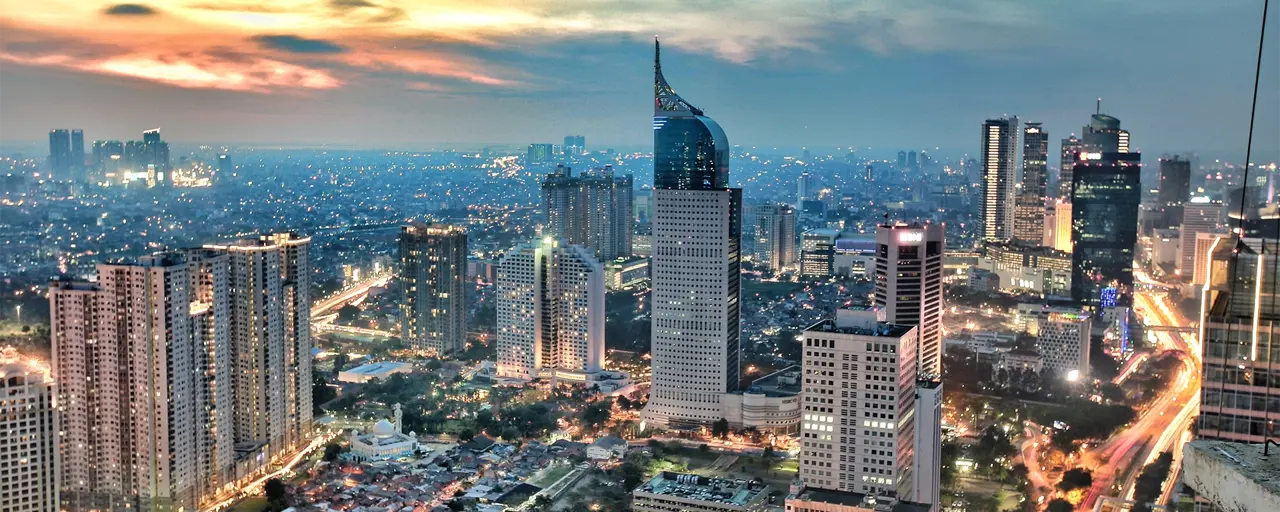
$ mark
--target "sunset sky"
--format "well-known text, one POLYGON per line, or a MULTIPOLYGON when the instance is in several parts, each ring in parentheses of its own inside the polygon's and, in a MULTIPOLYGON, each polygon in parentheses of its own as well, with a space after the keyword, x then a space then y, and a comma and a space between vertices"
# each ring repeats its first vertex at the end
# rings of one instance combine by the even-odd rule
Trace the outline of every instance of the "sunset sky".
MULTIPOLYGON (((386 0, 168 0, 128 3, 52 0, 0 0, 0 139, 40 140, 51 127, 85 128, 88 139, 136 137, 142 129, 161 126, 169 140, 210 143, 333 144, 375 148, 424 148, 453 144, 553 142, 564 134, 581 133, 594 145, 643 146, 650 142, 652 37, 659 34, 664 44, 664 71, 678 91, 720 121, 735 144, 788 146, 939 147, 960 151, 976 149, 982 119, 1008 113, 1045 124, 1053 140, 1079 130, 1101 95, 1104 110, 1122 119, 1143 152, 1192 150, 1243 154, 1262 0, 1189 1, 1061 0, 944 0, 784 1, 650 0, 400 1, 386 0)), ((1274 156, 1280 133, 1280 48, 1273 30, 1267 42, 1257 137, 1274 156)))

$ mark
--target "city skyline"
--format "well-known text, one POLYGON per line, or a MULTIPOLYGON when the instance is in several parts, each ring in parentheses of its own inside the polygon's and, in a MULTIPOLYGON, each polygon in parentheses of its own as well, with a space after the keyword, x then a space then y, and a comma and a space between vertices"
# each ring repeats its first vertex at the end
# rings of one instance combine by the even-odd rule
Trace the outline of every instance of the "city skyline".
MULTIPOLYGON (((879 148, 932 147, 973 151, 969 120, 1012 114, 1041 121, 1051 133, 1069 135, 1100 96, 1105 110, 1130 121, 1136 148, 1150 154, 1195 150, 1222 158, 1242 159, 1250 77, 1240 72, 1252 58, 1250 32, 1257 20, 1250 2, 1230 2, 1210 8, 1191 2, 1174 2, 1157 10, 1139 6, 1063 10, 973 2, 929 8, 928 3, 831 3, 776 20, 784 2, 766 2, 748 7, 711 3, 682 7, 682 23, 660 23, 658 14, 673 7, 663 2, 603 7, 572 3, 551 8, 539 3, 504 9, 482 2, 424 6, 342 1, 275 4, 269 10, 226 1, 187 6, 165 1, 104 7, 47 3, 38 8, 7 9, 0 21, 7 35, 0 42, 0 84, 15 98, 0 129, 0 140, 35 141, 50 127, 81 127, 91 139, 120 138, 113 126, 174 126, 173 141, 427 149, 439 145, 543 142, 540 128, 549 123, 589 136, 596 146, 642 147, 648 126, 632 122, 646 106, 637 64, 647 58, 646 40, 657 34, 669 45, 669 61, 691 71, 685 93, 693 97, 719 96, 712 114, 734 128, 733 139, 745 145, 879 148), (995 85, 981 78, 995 72, 1055 77, 1051 87, 1025 88, 1016 81, 995 85), (1163 29, 1191 19, 1205 27, 1195 43, 1163 29), (1060 73, 1094 66, 1123 70, 1100 83, 1089 73, 1060 73), (902 123, 849 123, 872 118, 899 118, 902 123), (358 113, 365 123, 326 122, 358 113), (154 104, 183 106, 156 112, 154 104)), ((1256 137, 1266 141, 1280 134, 1276 97, 1262 96, 1256 137)), ((1280 70, 1263 67, 1262 89, 1277 87, 1280 70)))

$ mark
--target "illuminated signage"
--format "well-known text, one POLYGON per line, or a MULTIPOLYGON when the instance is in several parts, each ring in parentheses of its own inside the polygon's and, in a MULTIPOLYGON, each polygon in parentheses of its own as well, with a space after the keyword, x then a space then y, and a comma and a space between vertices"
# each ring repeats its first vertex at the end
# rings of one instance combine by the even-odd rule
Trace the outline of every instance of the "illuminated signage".
POLYGON ((923 241, 923 232, 914 231, 916 232, 903 232, 899 234, 899 242, 904 243, 910 243, 919 242, 923 241))
POLYGON ((1080 153, 1080 160, 1102 160, 1102 153, 1098 152, 1090 152, 1088 153, 1080 153))

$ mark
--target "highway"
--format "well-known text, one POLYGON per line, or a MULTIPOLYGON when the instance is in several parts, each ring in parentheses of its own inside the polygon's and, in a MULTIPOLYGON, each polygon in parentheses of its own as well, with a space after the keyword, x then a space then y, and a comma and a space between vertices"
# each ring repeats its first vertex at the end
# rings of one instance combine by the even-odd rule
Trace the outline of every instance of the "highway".
POLYGON ((375 287, 386 286, 392 277, 391 273, 387 272, 374 275, 356 284, 345 288, 336 293, 313 304, 311 312, 311 321, 312 330, 318 332, 337 332, 376 337, 393 337, 398 334, 392 332, 379 330, 337 325, 332 322, 336 319, 336 310, 347 304, 360 302, 367 298, 369 291, 375 287))
MULTIPOLYGON (((1163 390, 1128 428, 1086 454, 1085 460, 1094 463, 1085 465, 1093 468, 1094 484, 1081 506, 1092 509, 1105 496, 1117 495, 1125 500, 1132 497, 1136 480, 1144 466, 1155 460, 1161 452, 1171 451, 1179 455, 1186 438, 1185 433, 1198 414, 1201 372, 1200 367, 1200 348, 1195 336, 1182 329, 1190 326, 1189 322, 1169 306, 1166 293, 1155 287, 1140 285, 1135 295, 1135 310, 1148 326, 1167 326, 1181 329, 1153 331, 1158 347, 1179 359, 1180 364, 1170 386, 1163 390), (1119 492, 1113 494, 1112 485, 1118 486, 1119 492)), ((1143 281, 1147 280, 1144 274, 1136 273, 1143 281)))

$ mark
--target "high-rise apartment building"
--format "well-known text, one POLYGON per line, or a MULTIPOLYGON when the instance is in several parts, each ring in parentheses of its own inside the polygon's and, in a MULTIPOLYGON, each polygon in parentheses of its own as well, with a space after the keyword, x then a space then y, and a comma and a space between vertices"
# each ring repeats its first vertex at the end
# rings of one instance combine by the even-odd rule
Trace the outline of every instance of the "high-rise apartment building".
POLYGON ((1280 242, 1274 238, 1225 238, 1216 247, 1208 267, 1207 283, 1203 289, 1199 337, 1203 342, 1203 371, 1200 412, 1197 434, 1200 438, 1259 444, 1280 437, 1280 423, 1274 422, 1275 404, 1280 401, 1280 388, 1274 385, 1274 365, 1280 361, 1280 353, 1274 340, 1280 339, 1280 289, 1277 285, 1280 274, 1274 271, 1275 259, 1280 252, 1280 242))
POLYGON ((0 503, 7 512, 57 512, 61 510, 59 496, 59 477, 61 469, 59 459, 59 413, 56 409, 54 383, 48 369, 20 359, 14 350, 0 350, 0 429, 0 466, 3 477, 0 481, 0 503))
POLYGON ((182 251, 188 265, 189 284, 188 288, 195 354, 197 415, 201 426, 198 438, 198 471, 201 476, 199 493, 203 496, 230 489, 235 480, 235 430, 233 416, 237 357, 232 353, 231 306, 233 299, 231 285, 231 255, 208 249, 199 248, 182 251))
POLYGON ((119 174, 124 168, 124 156, 125 146, 121 141, 107 140, 99 140, 92 143, 92 180, 120 180, 119 174))
POLYGON ((564 143, 562 147, 563 152, 568 155, 580 155, 587 151, 585 136, 579 135, 570 135, 564 137, 564 143))
POLYGON ((796 255, 795 227, 796 223, 795 210, 787 204, 767 204, 756 207, 755 241, 753 259, 757 267, 780 273, 796 263, 796 255))
POLYGON ((980 209, 983 225, 983 239, 994 241, 1010 240, 1014 234, 1014 215, 1015 193, 1018 146, 1018 117, 990 119, 983 123, 983 138, 982 201, 980 209))
POLYGON ((803 332, 803 405, 798 477, 805 487, 872 494, 890 493, 903 498, 913 496, 917 365, 917 327, 886 322, 885 312, 881 308, 837 309, 835 319, 821 320, 803 332))
POLYGON ((178 253, 145 257, 132 264, 100 264, 97 284, 55 280, 50 288, 53 371, 58 386, 58 403, 63 415, 61 453, 62 508, 76 510, 137 508, 142 509, 195 509, 199 500, 199 439, 202 426, 198 418, 196 348, 193 337, 188 265, 178 253))
POLYGON ((720 125, 678 95, 662 75, 657 44, 655 40, 654 181, 654 201, 652 273, 652 383, 649 402, 642 416, 652 424, 664 426, 683 424, 709 424, 723 417, 722 401, 724 394, 737 390, 740 384, 740 358, 741 190, 729 188, 729 144, 720 125))
POLYGON ((1204 284, 1205 280, 1194 277, 1201 274, 1197 266, 1205 264, 1205 260, 1196 258, 1197 248, 1200 243, 1200 234, 1216 235, 1226 233, 1222 226, 1222 220, 1223 206, 1221 202, 1213 201, 1206 197, 1197 197, 1189 200, 1182 208, 1181 227, 1180 262, 1179 271, 1183 280, 1194 282, 1194 284, 1204 284))
POLYGON ((445 358, 465 349, 467 303, 466 296, 467 235, 463 227, 415 222, 402 226, 398 241, 400 266, 398 277, 404 298, 400 305, 402 338, 408 345, 445 358))
POLYGON ((573 177, 571 168, 561 165, 552 173, 545 176, 542 182, 543 207, 547 222, 546 234, 586 248, 599 260, 606 261, 632 256, 633 232, 633 185, 631 175, 615 176, 611 165, 573 177))
POLYGON ((1073 134, 1067 138, 1061 140, 1061 155, 1059 173, 1059 199, 1063 200, 1068 203, 1071 201, 1071 189, 1073 178, 1073 171, 1075 163, 1080 160, 1080 155, 1084 150, 1084 143, 1073 134))
POLYGON ((835 245, 840 231, 832 229, 813 229, 806 232, 802 235, 800 269, 802 277, 809 278, 826 278, 835 274, 835 245))
POLYGON ((517 246, 502 259, 497 275, 497 372, 499 377, 527 380, 544 376, 580 381, 602 370, 604 358, 605 282, 604 268, 585 248, 549 237, 517 246))
POLYGON ((896 165, 896 169, 900 172, 904 172, 907 168, 907 154, 905 150, 900 150, 897 155, 896 165))
POLYGON ((1048 134, 1042 128, 1041 123, 1027 123, 1023 133, 1023 172, 1021 186, 1016 197, 1014 225, 1014 239, 1021 244, 1039 246, 1043 242, 1047 180, 1048 134))
POLYGON ((51 174, 53 179, 64 181, 70 180, 79 181, 84 179, 85 154, 83 129, 54 129, 49 132, 49 145, 50 149, 49 160, 51 174))
POLYGON ((918 326, 919 348, 913 352, 919 353, 919 374, 934 377, 942 375, 943 255, 945 251, 945 239, 944 226, 939 224, 898 224, 878 225, 876 233, 875 286, 875 304, 886 312, 888 321, 895 324, 918 326))
POLYGON ((1190 161, 1175 154, 1173 157, 1161 158, 1159 162, 1158 202, 1163 211, 1159 224, 1161 228, 1177 227, 1183 219, 1183 208, 1190 199, 1191 190, 1190 186, 1191 166, 1190 161))
POLYGON ((1141 200, 1140 153, 1089 153, 1073 167, 1072 236, 1072 299, 1090 307, 1109 307, 1117 304, 1127 305, 1132 293, 1134 250, 1137 243, 1138 213, 1141 200))
POLYGON ((796 206, 799 207, 803 201, 811 199, 816 199, 818 193, 818 189, 813 175, 807 171, 803 171, 797 180, 796 206))
POLYGON ((554 144, 549 144, 535 143, 528 146, 526 157, 528 164, 538 164, 552 162, 556 157, 557 151, 554 144))

